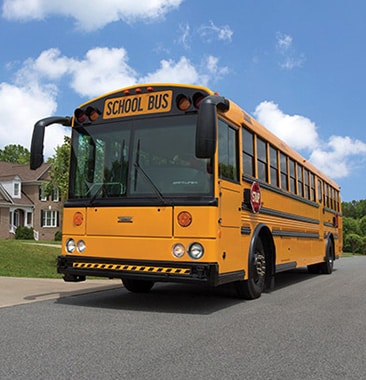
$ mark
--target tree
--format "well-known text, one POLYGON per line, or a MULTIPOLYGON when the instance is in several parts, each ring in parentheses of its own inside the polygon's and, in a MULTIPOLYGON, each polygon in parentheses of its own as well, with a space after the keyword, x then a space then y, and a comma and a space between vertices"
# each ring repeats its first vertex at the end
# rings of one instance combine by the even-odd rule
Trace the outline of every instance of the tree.
POLYGON ((3 150, 0 149, 0 161, 10 162, 15 163, 27 165, 29 165, 30 161, 30 153, 28 149, 18 144, 19 145, 13 144, 5 146, 3 150))
POLYGON ((52 165, 50 170, 50 174, 51 180, 47 186, 47 192, 51 193, 54 187, 58 187, 61 195, 64 200, 67 196, 68 186, 68 178, 70 159, 71 141, 70 137, 66 136, 64 138, 64 144, 55 148, 55 154, 47 161, 53 164, 52 165))
POLYGON ((358 234, 350 233, 345 238, 344 246, 344 250, 352 252, 353 254, 356 253, 360 253, 362 248, 363 240, 358 234))
POLYGON ((363 216, 360 220, 359 222, 360 232, 362 236, 366 237, 366 216, 363 216))
POLYGON ((361 231, 359 221, 353 218, 349 217, 343 217, 343 231, 344 237, 349 234, 352 233, 356 234, 361 235, 361 231))

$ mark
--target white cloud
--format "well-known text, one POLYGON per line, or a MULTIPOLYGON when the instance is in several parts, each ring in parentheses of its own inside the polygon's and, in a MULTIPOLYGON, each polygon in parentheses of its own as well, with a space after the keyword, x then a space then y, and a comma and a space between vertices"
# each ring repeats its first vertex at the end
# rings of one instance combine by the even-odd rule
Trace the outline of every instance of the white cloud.
POLYGON ((233 32, 229 26, 227 25, 222 26, 218 26, 213 23, 213 21, 209 21, 211 22, 207 25, 203 25, 199 28, 198 32, 201 37, 201 38, 205 40, 205 42, 211 42, 214 40, 218 40, 231 42, 233 34, 233 32))
POLYGON ((137 82, 137 73, 128 63, 128 58, 126 50, 122 48, 95 48, 88 51, 84 59, 75 63, 71 69, 72 77, 72 81, 71 86, 77 93, 83 96, 95 96, 123 87, 131 85, 137 82))
MULTIPOLYGON (((57 107, 55 99, 55 93, 51 87, 43 88, 37 86, 33 84, 31 87, 19 87, 5 83, 0 83, 0 114, 2 115, 0 123, 1 147, 12 144, 19 144, 29 149, 34 124, 41 116, 50 115, 54 113, 57 107)), ((47 157, 54 154, 54 147, 63 143, 64 129, 60 126, 54 126, 51 133, 46 134, 45 145, 45 154, 47 157)))
POLYGON ((178 42, 182 44, 185 49, 189 49, 190 48, 191 34, 191 30, 189 24, 185 24, 183 25, 179 25, 179 28, 180 36, 178 40, 178 42))
POLYGON ((315 123, 303 116, 297 115, 286 115, 275 103, 266 101, 258 105, 254 113, 258 121, 288 144, 288 145, 297 150, 306 152, 309 156, 309 160, 324 173, 334 179, 347 177, 356 169, 363 166, 366 160, 366 143, 359 140, 355 140, 348 136, 331 136, 327 142, 322 142, 317 132, 315 123))
POLYGON ((200 75, 197 70, 191 62, 185 57, 181 57, 177 63, 173 60, 162 60, 160 63, 160 68, 155 71, 144 76, 140 78, 140 83, 150 83, 164 82, 181 83, 198 83, 200 75))
POLYGON ((340 136, 331 136, 326 144, 320 146, 311 153, 310 157, 310 161, 325 173, 334 178, 340 178, 349 176, 353 169, 363 167, 366 157, 366 144, 359 140, 353 139, 347 136, 344 137, 340 136))
POLYGON ((305 61, 305 56, 302 54, 298 54, 293 46, 293 37, 287 34, 282 33, 278 32, 276 35, 276 48, 280 56, 279 66, 284 69, 289 70, 302 67, 305 61))
POLYGON ((283 140, 289 145, 296 149, 311 150, 318 146, 318 136, 315 123, 305 117, 298 115, 288 115, 279 109, 278 105, 272 102, 264 101, 257 106, 254 114, 260 123, 264 125, 275 134, 283 140))
POLYGON ((276 35, 277 47, 282 50, 285 51, 291 48, 292 42, 293 42, 293 38, 289 35, 281 33, 277 33, 276 35))
POLYGON ((228 69, 225 67, 220 67, 218 63, 219 61, 217 57, 211 56, 203 60, 197 68, 188 58, 182 56, 178 62, 171 60, 162 60, 160 63, 160 68, 154 72, 140 78, 138 82, 145 83, 164 82, 177 83, 197 84, 207 86, 211 80, 215 80, 219 77, 227 73, 228 69))
POLYGON ((102 1, 96 0, 51 0, 4 0, 2 9, 3 17, 10 19, 20 20, 43 19, 51 15, 60 15, 73 18, 80 29, 87 31, 99 29, 112 22, 122 20, 126 22, 134 22, 138 20, 146 21, 159 19, 163 17, 169 12, 179 7, 183 0, 144 0, 143 5, 139 2, 134 0, 106 0, 102 1))

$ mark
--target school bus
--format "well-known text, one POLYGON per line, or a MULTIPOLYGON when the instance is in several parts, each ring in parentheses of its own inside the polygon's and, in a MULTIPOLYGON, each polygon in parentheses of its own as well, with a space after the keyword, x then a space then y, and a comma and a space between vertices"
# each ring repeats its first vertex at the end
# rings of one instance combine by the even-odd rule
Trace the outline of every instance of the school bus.
POLYGON ((69 187, 68 199, 64 204, 62 253, 58 258, 57 269, 66 281, 84 281, 88 275, 120 279, 127 290, 134 292, 149 292, 155 282, 175 282, 200 284, 214 287, 232 282, 240 298, 256 299, 267 289, 273 288, 275 273, 300 267, 307 267, 310 273, 331 274, 335 261, 342 253, 342 229, 340 187, 268 130, 232 101, 202 86, 167 84, 142 84, 121 89, 96 98, 79 106, 70 117, 48 117, 35 123, 31 146, 31 169, 39 167, 43 161, 43 140, 46 127, 56 123, 72 127, 69 187))

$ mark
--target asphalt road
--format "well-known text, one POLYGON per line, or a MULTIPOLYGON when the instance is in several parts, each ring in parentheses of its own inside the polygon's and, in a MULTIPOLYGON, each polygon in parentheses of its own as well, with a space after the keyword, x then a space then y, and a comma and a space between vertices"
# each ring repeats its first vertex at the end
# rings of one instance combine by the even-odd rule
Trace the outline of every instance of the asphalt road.
POLYGON ((177 284, 157 284, 151 293, 146 295, 131 294, 121 287, 78 295, 63 295, 59 298, 0 308, 0 379, 150 379, 282 379, 366 379, 366 256, 337 260, 333 275, 311 275, 302 269, 278 275, 275 290, 254 301, 238 301, 229 287, 209 291, 196 287, 177 284))

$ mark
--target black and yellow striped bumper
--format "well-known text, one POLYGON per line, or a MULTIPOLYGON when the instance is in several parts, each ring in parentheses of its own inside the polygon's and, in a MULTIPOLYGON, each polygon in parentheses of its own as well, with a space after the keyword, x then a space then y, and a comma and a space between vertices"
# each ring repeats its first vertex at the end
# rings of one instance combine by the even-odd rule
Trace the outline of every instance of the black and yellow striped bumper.
MULTIPOLYGON (((57 262, 57 272, 63 274, 65 281, 77 282, 85 280, 86 276, 92 276, 112 278, 131 278, 145 280, 172 282, 176 282, 205 283, 211 286, 215 286, 228 281, 218 275, 218 263, 175 262, 151 261, 116 259, 74 256, 59 256, 57 262)), ((242 272, 239 276, 243 276, 242 272)))

